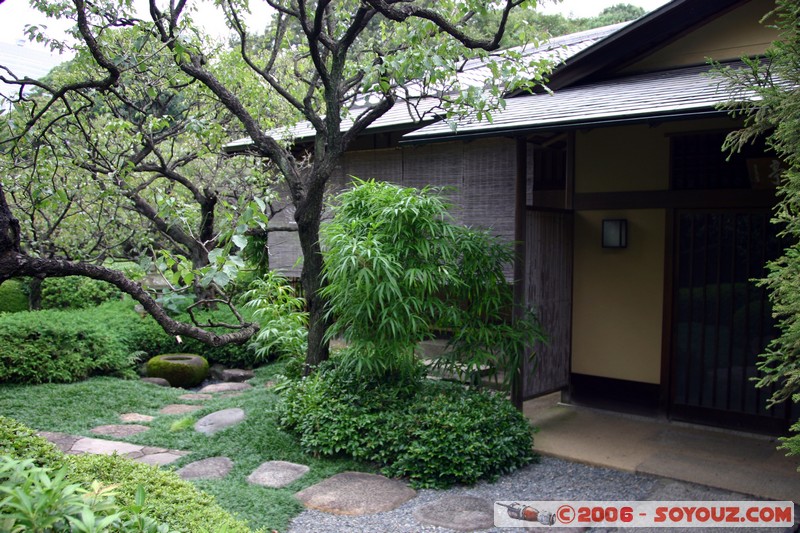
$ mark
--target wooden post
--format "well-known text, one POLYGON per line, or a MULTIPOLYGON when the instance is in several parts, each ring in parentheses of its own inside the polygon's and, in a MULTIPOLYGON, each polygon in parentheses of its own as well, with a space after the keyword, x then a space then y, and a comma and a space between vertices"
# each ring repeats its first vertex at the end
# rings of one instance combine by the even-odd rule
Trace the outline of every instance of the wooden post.
MULTIPOLYGON (((527 142, 525 137, 517 137, 516 142, 516 160, 514 226, 515 252, 514 273, 514 290, 513 297, 514 301, 513 320, 519 320, 524 313, 526 304, 525 299, 525 273, 527 209, 527 142)), ((511 385, 511 401, 517 409, 522 410, 525 365, 525 353, 519 357, 519 365, 514 374, 511 385)))

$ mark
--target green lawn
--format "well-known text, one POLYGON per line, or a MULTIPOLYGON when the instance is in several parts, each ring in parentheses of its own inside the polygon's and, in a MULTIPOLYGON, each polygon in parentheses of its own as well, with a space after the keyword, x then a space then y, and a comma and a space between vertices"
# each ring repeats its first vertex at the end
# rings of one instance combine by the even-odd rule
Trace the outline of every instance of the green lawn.
POLYGON ((220 504, 231 512, 248 521, 251 527, 284 530, 292 517, 301 511, 301 506, 293 497, 294 493, 331 475, 346 470, 370 471, 370 466, 347 459, 321 459, 304 454, 300 449, 297 439, 278 428, 276 412, 278 397, 262 385, 280 370, 280 365, 271 365, 257 370, 256 378, 251 381, 255 387, 239 396, 217 398, 203 402, 183 402, 177 397, 187 391, 157 387, 137 381, 127 381, 111 378, 96 378, 73 384, 51 384, 32 386, 0 385, 0 414, 13 418, 35 429, 91 436, 90 429, 98 425, 119 423, 118 415, 127 411, 157 416, 148 431, 125 440, 135 443, 191 451, 190 455, 166 468, 178 468, 195 460, 222 455, 232 459, 235 467, 225 479, 196 482, 198 487, 214 495, 220 504), (270 460, 284 460, 308 465, 312 469, 303 478, 282 489, 272 489, 248 484, 246 478, 259 464, 270 460), (243 423, 209 437, 193 431, 190 423, 211 412, 230 407, 241 407, 248 416, 243 423), (170 403, 201 403, 204 408, 191 414, 191 421, 176 425, 186 429, 170 430, 176 421, 183 421, 188 415, 160 415, 157 410, 170 403))

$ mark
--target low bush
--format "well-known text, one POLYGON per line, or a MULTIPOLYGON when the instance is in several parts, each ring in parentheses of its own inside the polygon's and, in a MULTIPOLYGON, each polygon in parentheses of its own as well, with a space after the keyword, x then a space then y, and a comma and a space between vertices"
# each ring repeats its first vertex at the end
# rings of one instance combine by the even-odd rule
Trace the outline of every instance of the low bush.
POLYGON ((18 459, 31 459, 37 466, 48 466, 54 468, 61 468, 63 461, 63 455, 57 447, 42 437, 38 436, 34 430, 8 417, 0 416, 0 455, 7 456, 18 459))
MULTIPOLYGON (((22 459, 30 454, 35 465, 55 470, 64 468, 65 480, 71 484, 77 484, 86 489, 96 482, 103 486, 114 486, 115 505, 122 509, 137 512, 142 511, 150 518, 173 529, 185 532, 251 532, 246 524, 236 519, 218 505, 212 496, 202 492, 188 482, 181 479, 173 472, 161 470, 153 466, 134 462, 121 456, 87 455, 64 455, 29 428, 9 418, 0 417, 0 455, 8 455, 16 459, 22 459), (142 494, 146 495, 145 506, 142 501, 142 494)), ((121 527, 118 531, 139 531, 133 527, 121 527)), ((0 526, 4 525, 0 517, 0 526)))
POLYGON ((80 276, 68 276, 56 278, 48 278, 43 281, 41 286, 42 296, 41 305, 43 309, 83 309, 93 307, 111 300, 119 300, 123 293, 117 288, 109 283, 80 276))
POLYGON ((147 495, 148 507, 147 515, 160 523, 166 524, 171 528, 184 532, 201 533, 215 533, 223 531, 230 533, 247 533, 251 531, 247 524, 236 519, 216 503, 214 497, 199 490, 173 472, 161 470, 157 467, 135 462, 120 456, 90 455, 69 456, 69 479, 86 485, 96 480, 103 484, 116 484, 117 501, 124 507, 135 502, 137 488, 141 486, 147 495))
POLYGON ((421 381, 392 385, 366 382, 341 369, 322 367, 314 375, 292 383, 287 387, 281 415, 282 424, 297 435, 305 451, 327 455, 346 454, 354 458, 380 463, 384 474, 394 477, 408 477, 414 487, 446 487, 456 483, 472 484, 480 479, 491 479, 525 465, 534 460, 532 430, 528 421, 503 397, 493 392, 468 389, 453 383, 421 381))
POLYGON ((27 311, 29 307, 28 297, 24 289, 24 285, 20 280, 14 279, 10 279, 0 283, 0 313, 7 312, 12 313, 14 312, 27 311))
POLYGON ((0 315, 0 382, 33 384, 51 382, 74 382, 93 375, 107 375, 128 376, 133 375, 134 362, 129 346, 119 332, 123 330, 112 327, 112 309, 101 312, 96 310, 74 311, 46 310, 0 315))
POLYGON ((0 514, 0 530, 13 533, 26 531, 41 532, 65 532, 70 531, 87 532, 121 531, 137 533, 168 533, 170 529, 147 516, 146 497, 144 489, 138 488, 136 500, 131 504, 123 507, 116 502, 114 488, 94 481, 88 489, 70 481, 67 477, 67 467, 56 470, 35 466, 31 460, 17 460, 7 456, 0 456, 0 495, 3 499, 0 514))

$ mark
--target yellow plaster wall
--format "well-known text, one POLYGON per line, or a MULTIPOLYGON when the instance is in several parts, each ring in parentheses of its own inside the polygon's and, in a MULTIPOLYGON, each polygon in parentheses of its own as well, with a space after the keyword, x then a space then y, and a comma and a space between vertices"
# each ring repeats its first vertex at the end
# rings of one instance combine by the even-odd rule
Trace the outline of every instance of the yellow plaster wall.
POLYGON ((725 14, 702 27, 676 40, 642 60, 626 68, 623 72, 630 73, 706 63, 708 57, 720 61, 733 60, 745 56, 753 56, 763 53, 767 46, 778 37, 778 33, 767 25, 758 22, 774 8, 774 2, 770 0, 754 0, 725 14))
POLYGON ((579 132, 576 135, 575 192, 580 193, 659 190, 667 189, 669 181, 669 151, 664 129, 645 125, 605 128, 579 132))
POLYGON ((664 264, 665 212, 662 208, 642 210, 582 211, 575 213, 575 234, 572 372, 610 378, 657 384, 660 380, 664 264), (601 244, 601 223, 604 218, 624 218, 628 220, 629 246, 625 249, 602 249, 601 244))

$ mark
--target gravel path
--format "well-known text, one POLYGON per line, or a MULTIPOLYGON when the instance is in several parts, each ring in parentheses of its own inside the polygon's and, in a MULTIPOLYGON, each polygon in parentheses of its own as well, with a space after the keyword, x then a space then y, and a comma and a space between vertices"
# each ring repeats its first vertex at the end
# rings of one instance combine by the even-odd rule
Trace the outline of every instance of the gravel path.
MULTIPOLYGON (((618 500, 749 500, 753 499, 739 494, 647 475, 640 475, 579 464, 544 456, 540 462, 503 477, 493 484, 482 482, 472 487, 456 487, 446 490, 419 490, 417 497, 393 511, 356 517, 336 515, 315 511, 306 511, 297 516, 290 525, 289 533, 415 533, 419 532, 446 533, 454 530, 419 523, 412 514, 415 508, 436 500, 447 494, 477 496, 491 501, 504 500, 558 500, 609 501, 618 500)), ((494 532, 585 531, 581 529, 542 528, 494 528, 486 531, 494 532)), ((757 531, 775 531, 775 528, 736 528, 736 532, 757 531)), ((693 528, 691 532, 707 531, 719 533, 725 530, 720 528, 693 528)), ((597 532, 626 531, 625 529, 595 529, 589 530, 597 532)), ((672 529, 660 528, 652 531, 663 533, 672 529)), ((644 533, 644 528, 628 530, 637 533, 644 533)))

